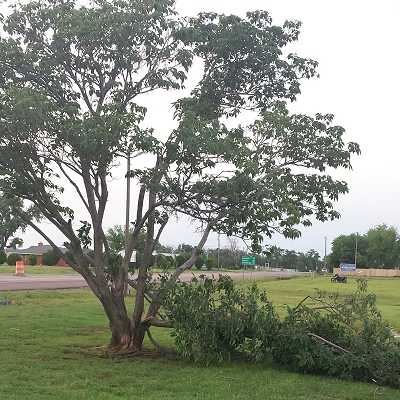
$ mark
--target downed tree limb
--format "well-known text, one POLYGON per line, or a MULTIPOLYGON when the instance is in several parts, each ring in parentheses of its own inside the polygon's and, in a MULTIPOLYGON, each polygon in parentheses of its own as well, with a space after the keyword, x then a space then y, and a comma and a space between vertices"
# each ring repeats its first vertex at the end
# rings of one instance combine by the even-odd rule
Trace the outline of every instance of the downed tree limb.
POLYGON ((353 355, 349 351, 327 340, 323 338, 322 337, 312 333, 308 333, 307 335, 321 341, 338 350, 346 354, 353 355))

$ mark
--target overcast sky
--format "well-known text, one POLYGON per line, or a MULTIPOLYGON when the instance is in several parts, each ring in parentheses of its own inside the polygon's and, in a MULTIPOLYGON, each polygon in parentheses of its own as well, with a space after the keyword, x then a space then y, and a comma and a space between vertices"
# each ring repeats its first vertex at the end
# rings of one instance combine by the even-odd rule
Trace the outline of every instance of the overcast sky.
MULTIPOLYGON (((178 0, 177 7, 180 14, 193 16, 202 11, 214 11, 219 13, 244 15, 246 11, 265 10, 272 16, 274 24, 280 25, 286 20, 299 20, 303 22, 299 41, 290 47, 290 51, 318 61, 320 77, 302 83, 302 93, 295 104, 290 106, 292 112, 313 115, 317 112, 335 114, 335 123, 346 128, 345 141, 355 141, 360 143, 362 154, 353 158, 353 171, 339 170, 334 172, 333 178, 348 181, 350 193, 342 197, 335 206, 342 216, 340 220, 326 223, 315 223, 312 228, 302 228, 302 238, 293 241, 277 237, 264 243, 303 252, 314 249, 324 256, 324 238, 327 237, 328 251, 332 240, 341 234, 364 233, 375 226, 384 223, 400 230, 399 202, 400 198, 400 178, 399 95, 400 91, 399 74, 399 39, 398 22, 400 15, 400 0, 365 1, 357 0, 350 1, 258 0, 237 1, 207 0, 196 2, 189 0, 178 0)), ((175 246, 181 243, 196 244, 199 238, 192 227, 183 221, 166 230, 161 243, 175 246)), ((122 178, 114 182, 110 200, 111 213, 106 222, 109 228, 115 224, 124 224, 124 216, 122 212, 125 182, 122 178)), ((25 248, 41 240, 37 234, 29 230, 23 236, 25 248)), ((213 234, 205 247, 217 248, 217 236, 213 234)), ((154 125, 161 124, 166 124, 161 118, 154 125)), ((221 237, 221 246, 226 245, 226 240, 221 237)), ((158 101, 166 100, 159 94, 158 101)))

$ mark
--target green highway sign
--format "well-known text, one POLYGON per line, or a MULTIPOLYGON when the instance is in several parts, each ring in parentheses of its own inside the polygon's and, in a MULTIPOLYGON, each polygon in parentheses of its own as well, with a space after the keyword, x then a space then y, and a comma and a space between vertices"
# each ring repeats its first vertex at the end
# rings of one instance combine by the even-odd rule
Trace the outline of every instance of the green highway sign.
POLYGON ((242 265, 249 265, 254 266, 255 264, 255 257, 249 256, 242 256, 242 265))

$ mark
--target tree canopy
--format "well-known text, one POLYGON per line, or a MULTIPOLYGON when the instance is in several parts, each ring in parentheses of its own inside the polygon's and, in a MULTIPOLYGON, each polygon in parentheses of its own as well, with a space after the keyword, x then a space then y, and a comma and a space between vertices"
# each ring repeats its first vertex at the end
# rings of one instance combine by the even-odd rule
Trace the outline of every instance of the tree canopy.
POLYGON ((328 261, 331 268, 339 267, 340 263, 354 263, 357 259, 357 268, 378 268, 391 269, 400 266, 400 242, 399 235, 396 228, 385 224, 382 224, 368 230, 365 234, 361 235, 355 233, 348 235, 341 235, 332 241, 332 250, 328 257, 328 261))
POLYGON ((9 195, 18 195, 38 208, 46 219, 62 232, 73 259, 63 253, 45 231, 23 209, 12 208, 16 215, 42 235, 68 264, 83 276, 102 304, 110 322, 112 347, 140 349, 145 334, 151 326, 166 326, 156 317, 164 296, 148 285, 148 267, 152 253, 168 220, 183 216, 197 221, 202 236, 191 257, 168 278, 174 280, 198 258, 211 230, 250 241, 253 251, 259 251, 263 238, 277 232, 292 238, 300 236, 300 226, 311 226, 311 215, 321 221, 339 218, 332 203, 349 190, 345 182, 335 180, 328 172, 340 167, 349 169, 351 155, 360 153, 358 144, 344 142, 344 129, 333 124, 333 115, 290 115, 286 102, 295 100, 300 91, 300 80, 316 76, 317 62, 294 54, 283 57, 283 48, 298 39, 301 23, 286 21, 282 27, 273 25, 270 15, 263 11, 250 12, 244 17, 203 13, 192 19, 176 15, 173 0, 150 2, 139 0, 96 0, 82 7, 73 0, 41 0, 14 4, 9 16, 0 18, 3 29, 0 39, 0 135, 0 189, 9 195), (104 228, 104 215, 108 207, 109 181, 113 178, 114 166, 125 157, 135 157, 141 167, 132 169, 127 175, 140 187, 135 203, 134 228, 122 260, 114 256, 104 228), (141 96, 156 90, 181 90, 193 61, 203 66, 203 74, 198 84, 174 103, 175 126, 164 140, 142 123, 147 111, 140 103, 141 96), (127 276, 130 257, 145 226, 146 240, 137 278, 131 282, 127 276), (75 211, 62 196, 66 186, 73 189, 87 215, 78 230, 74 230, 75 211), (135 307, 131 318, 126 310, 124 291, 127 280, 136 291, 135 307), (256 120, 247 128, 239 124, 237 119, 243 111, 253 111, 256 120), (110 289, 107 271, 116 265, 117 272, 110 289), (93 247, 93 258, 83 251, 90 243, 93 247), (145 298, 152 302, 145 315, 145 298), (140 164, 141 156, 151 157, 140 164))
POLYGON ((22 238, 13 237, 16 232, 24 233, 28 225, 28 223, 21 218, 15 211, 16 208, 21 212, 25 213, 30 219, 39 221, 40 219, 38 210, 33 207, 24 210, 23 203, 21 199, 8 196, 0 196, 0 249, 4 250, 7 247, 15 249, 23 244, 22 238))
POLYGON ((382 224, 368 230, 365 235, 367 243, 366 254, 366 264, 368 268, 384 268, 389 269, 400 266, 400 238, 396 228, 387 226, 386 224, 382 224))
MULTIPOLYGON (((107 230, 106 237, 111 251, 115 253, 122 252, 125 248, 125 228, 120 225, 115 225, 114 227, 107 230)), ((145 238, 146 234, 144 229, 142 229, 138 237, 135 249, 141 253, 143 253, 145 244, 145 238)), ((129 229, 129 234, 132 235, 133 231, 133 227, 129 229)))

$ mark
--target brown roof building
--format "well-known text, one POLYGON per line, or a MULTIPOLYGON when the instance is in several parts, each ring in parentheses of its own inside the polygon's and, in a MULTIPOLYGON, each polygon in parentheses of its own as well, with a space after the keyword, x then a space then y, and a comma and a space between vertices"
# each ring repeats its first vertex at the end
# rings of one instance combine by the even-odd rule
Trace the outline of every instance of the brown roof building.
MULTIPOLYGON (((45 245, 41 242, 36 246, 31 246, 25 249, 7 249, 6 251, 7 255, 14 253, 20 255, 25 265, 29 265, 29 254, 37 254, 37 265, 42 265, 42 255, 49 250, 53 250, 52 245, 45 245)), ((55 265, 60 266, 68 266, 63 259, 59 259, 61 260, 55 265)), ((60 249, 64 254, 67 250, 67 248, 61 246, 60 249)))

